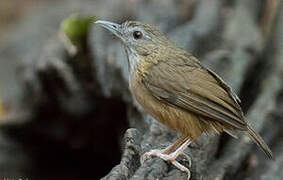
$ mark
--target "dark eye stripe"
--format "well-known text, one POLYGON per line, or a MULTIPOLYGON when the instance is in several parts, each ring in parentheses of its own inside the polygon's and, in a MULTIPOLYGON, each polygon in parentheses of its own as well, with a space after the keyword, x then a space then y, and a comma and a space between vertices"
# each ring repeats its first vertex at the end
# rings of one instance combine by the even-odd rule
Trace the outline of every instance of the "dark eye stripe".
POLYGON ((141 31, 134 31, 133 33, 133 37, 136 39, 141 39, 143 35, 141 31))

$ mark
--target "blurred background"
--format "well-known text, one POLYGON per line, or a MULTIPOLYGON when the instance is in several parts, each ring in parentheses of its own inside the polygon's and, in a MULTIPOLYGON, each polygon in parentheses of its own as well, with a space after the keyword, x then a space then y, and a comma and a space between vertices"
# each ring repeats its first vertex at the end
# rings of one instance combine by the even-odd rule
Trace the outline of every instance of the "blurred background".
POLYGON ((128 89, 128 74, 126 57, 122 46, 107 31, 92 25, 95 19, 109 20, 119 23, 129 20, 137 20, 155 25, 179 45, 200 59, 202 63, 222 76, 229 85, 235 90, 242 100, 242 106, 250 123, 263 137, 273 150, 275 157, 274 161, 267 160, 261 152, 244 137, 233 141, 227 134, 219 137, 202 137, 200 147, 190 151, 193 158, 192 179, 263 179, 278 180, 283 178, 283 130, 283 2, 278 0, 123 0, 0 0, 0 179, 101 179, 186 179, 186 175, 178 171, 168 164, 158 160, 146 165, 139 165, 139 155, 160 144, 169 144, 178 134, 167 129, 145 114, 132 99, 128 89))

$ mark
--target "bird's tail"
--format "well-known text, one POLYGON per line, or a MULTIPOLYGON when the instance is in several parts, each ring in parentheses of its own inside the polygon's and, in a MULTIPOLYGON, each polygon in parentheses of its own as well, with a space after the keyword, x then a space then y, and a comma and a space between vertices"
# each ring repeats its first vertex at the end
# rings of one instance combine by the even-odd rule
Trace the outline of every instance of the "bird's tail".
POLYGON ((266 144, 259 134, 254 131, 250 125, 247 126, 248 130, 248 133, 250 137, 261 149, 270 159, 273 159, 273 156, 271 151, 267 144, 266 144))

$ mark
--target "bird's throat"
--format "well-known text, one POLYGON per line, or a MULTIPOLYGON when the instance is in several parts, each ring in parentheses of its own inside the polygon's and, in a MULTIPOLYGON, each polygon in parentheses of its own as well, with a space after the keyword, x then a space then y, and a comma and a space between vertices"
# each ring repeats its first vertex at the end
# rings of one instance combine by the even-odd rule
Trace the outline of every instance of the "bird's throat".
POLYGON ((132 75, 133 71, 134 73, 135 71, 136 70, 138 65, 140 64, 141 58, 136 51, 127 47, 125 49, 127 55, 128 65, 128 69, 130 74, 132 75))

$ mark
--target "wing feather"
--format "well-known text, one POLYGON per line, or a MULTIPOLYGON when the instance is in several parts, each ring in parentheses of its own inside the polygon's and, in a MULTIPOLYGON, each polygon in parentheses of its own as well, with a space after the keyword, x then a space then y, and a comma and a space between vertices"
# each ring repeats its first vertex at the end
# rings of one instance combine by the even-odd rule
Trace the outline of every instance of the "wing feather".
POLYGON ((238 102, 237 97, 225 83, 224 81, 211 71, 201 66, 191 66, 190 64, 186 63, 176 65, 163 61, 159 61, 158 63, 148 68, 148 72, 143 78, 144 84, 154 97, 172 106, 180 108, 186 111, 192 112, 204 117, 203 119, 208 119, 215 120, 221 123, 228 124, 237 129, 246 130, 246 123, 244 119, 242 111, 238 102))

